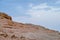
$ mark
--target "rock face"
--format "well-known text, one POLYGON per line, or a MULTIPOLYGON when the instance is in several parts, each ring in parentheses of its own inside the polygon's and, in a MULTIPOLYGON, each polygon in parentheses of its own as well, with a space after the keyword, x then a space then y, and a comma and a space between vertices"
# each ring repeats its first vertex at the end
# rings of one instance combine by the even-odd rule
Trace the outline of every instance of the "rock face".
POLYGON ((1 12, 0 11, 0 16, 1 18, 5 18, 11 20, 13 19, 5 13, 1 12))
POLYGON ((56 31, 47 29, 43 27, 38 25, 28 24, 19 23, 12 21, 12 18, 6 14, 5 13, 1 13, 0 11, 0 40, 60 40, 60 33, 56 31))

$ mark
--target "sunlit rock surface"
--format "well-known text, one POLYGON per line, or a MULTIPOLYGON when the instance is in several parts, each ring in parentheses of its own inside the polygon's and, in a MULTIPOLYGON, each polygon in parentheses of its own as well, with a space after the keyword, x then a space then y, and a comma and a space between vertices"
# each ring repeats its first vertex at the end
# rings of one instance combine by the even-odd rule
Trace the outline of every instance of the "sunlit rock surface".
POLYGON ((57 31, 47 29, 42 26, 30 24, 17 23, 17 22, 12 21, 12 18, 10 16, 5 13, 0 12, 0 40, 60 40, 60 33, 57 31))

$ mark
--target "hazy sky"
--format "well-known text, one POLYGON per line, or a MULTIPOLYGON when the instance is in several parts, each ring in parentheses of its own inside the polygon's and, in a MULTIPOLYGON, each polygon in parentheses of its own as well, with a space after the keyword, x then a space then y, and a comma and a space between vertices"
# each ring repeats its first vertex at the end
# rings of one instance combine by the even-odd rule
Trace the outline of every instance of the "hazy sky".
POLYGON ((0 0, 0 11, 3 12, 4 12, 8 14, 13 17, 13 20, 19 22, 29 23, 41 25, 46 27, 47 28, 60 31, 60 0, 0 0))

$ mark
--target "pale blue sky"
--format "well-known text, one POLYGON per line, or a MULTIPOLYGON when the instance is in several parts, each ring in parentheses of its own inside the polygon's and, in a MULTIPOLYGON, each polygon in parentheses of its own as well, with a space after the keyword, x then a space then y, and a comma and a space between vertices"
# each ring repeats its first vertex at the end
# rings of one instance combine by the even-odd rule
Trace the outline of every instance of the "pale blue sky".
POLYGON ((55 30, 60 31, 60 0, 0 0, 0 11, 3 12, 7 13, 8 14, 13 17, 13 20, 18 22, 29 23, 40 25, 45 26, 47 28, 55 30))

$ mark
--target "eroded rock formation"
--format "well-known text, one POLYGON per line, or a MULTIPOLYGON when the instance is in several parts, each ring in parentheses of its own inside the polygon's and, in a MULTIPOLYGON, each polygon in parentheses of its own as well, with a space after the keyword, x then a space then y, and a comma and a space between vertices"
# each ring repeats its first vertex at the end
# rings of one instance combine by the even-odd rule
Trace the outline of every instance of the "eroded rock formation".
POLYGON ((60 33, 57 31, 47 29, 42 26, 30 24, 25 24, 21 23, 13 22, 11 17, 4 13, 0 12, 0 40, 60 40, 60 33))
POLYGON ((11 20, 13 19, 5 13, 4 12, 0 12, 0 16, 2 19, 5 18, 11 20))

